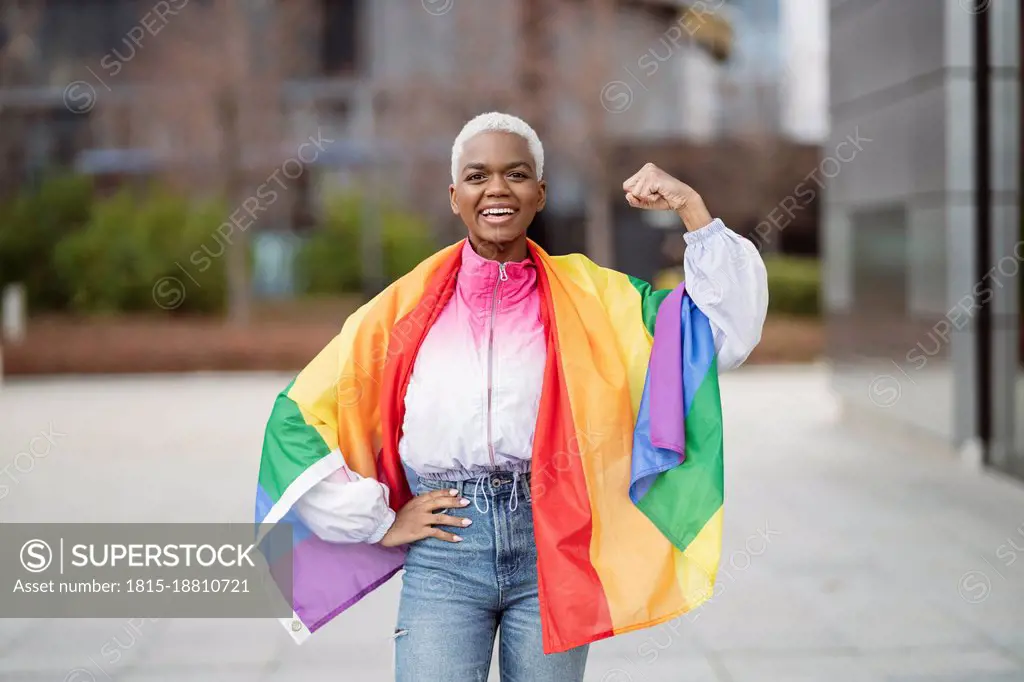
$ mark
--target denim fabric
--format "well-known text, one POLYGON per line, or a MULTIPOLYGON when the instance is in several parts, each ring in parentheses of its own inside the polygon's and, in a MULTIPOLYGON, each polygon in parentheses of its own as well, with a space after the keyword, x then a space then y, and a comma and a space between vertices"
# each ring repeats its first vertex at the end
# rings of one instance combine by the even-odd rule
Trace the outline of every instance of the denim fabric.
POLYGON ((588 652, 586 645, 559 654, 543 655, 537 587, 536 557, 528 474, 516 476, 503 471, 476 479, 459 481, 419 480, 415 493, 445 488, 459 489, 463 496, 473 501, 468 507, 443 510, 454 516, 469 517, 474 522, 466 528, 440 527, 464 538, 458 544, 427 537, 408 546, 395 638, 396 682, 422 682, 447 679, 480 682, 487 680, 496 631, 499 635, 499 664, 502 682, 581 682, 588 652))

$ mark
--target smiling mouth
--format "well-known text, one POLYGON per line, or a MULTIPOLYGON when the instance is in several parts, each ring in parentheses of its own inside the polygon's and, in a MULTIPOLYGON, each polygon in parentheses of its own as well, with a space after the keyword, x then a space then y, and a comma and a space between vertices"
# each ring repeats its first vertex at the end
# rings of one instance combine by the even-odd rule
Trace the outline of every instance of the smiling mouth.
POLYGON ((490 208, 484 209, 478 213, 478 218, 488 225, 497 226, 508 224, 515 218, 519 211, 517 209, 509 207, 503 207, 499 208, 490 208))

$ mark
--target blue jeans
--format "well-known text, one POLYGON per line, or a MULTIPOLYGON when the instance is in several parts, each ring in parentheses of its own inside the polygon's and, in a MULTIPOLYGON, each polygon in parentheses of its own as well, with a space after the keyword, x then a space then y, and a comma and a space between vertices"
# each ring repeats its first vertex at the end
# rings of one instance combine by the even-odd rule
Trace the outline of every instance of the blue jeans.
POLYGON ((480 480, 450 481, 420 479, 415 493, 453 487, 473 502, 467 507, 440 511, 473 519, 470 527, 461 528, 438 526, 464 538, 457 544, 429 537, 408 545, 395 638, 396 682, 431 682, 436 680, 487 681, 496 632, 500 632, 499 661, 502 682, 582 682, 588 650, 587 644, 559 654, 545 655, 542 649, 534 536, 528 474, 519 476, 497 471, 480 480))

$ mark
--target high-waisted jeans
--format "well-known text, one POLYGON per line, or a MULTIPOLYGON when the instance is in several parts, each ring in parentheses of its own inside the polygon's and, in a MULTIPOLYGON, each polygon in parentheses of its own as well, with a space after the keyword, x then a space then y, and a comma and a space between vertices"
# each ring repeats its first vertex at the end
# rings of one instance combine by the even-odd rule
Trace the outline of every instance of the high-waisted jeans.
POLYGON ((464 538, 456 544, 430 537, 408 545, 395 638, 396 682, 427 682, 443 680, 487 681, 496 632, 500 633, 499 652, 500 682, 582 682, 588 649, 585 645, 560 654, 543 654, 539 613, 536 561, 529 474, 516 476, 504 472, 464 481, 420 480, 415 493, 452 487, 473 502, 465 508, 444 509, 440 513, 472 518, 472 525, 463 528, 439 526, 464 538))

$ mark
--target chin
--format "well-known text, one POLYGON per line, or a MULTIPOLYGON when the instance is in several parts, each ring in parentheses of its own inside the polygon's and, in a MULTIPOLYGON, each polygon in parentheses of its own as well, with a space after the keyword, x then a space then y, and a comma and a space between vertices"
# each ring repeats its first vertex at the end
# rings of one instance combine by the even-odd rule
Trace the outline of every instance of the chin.
POLYGON ((519 226, 511 225, 502 226, 482 225, 478 223, 472 231, 479 239, 500 244, 511 243, 526 233, 525 229, 519 226))
POLYGON ((521 237, 526 236, 521 232, 510 232, 502 231, 496 234, 493 230, 488 233, 475 232, 475 234, 479 240, 496 245, 499 249, 503 249, 513 244, 521 237))

